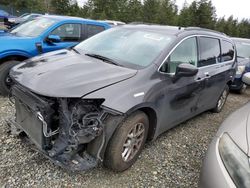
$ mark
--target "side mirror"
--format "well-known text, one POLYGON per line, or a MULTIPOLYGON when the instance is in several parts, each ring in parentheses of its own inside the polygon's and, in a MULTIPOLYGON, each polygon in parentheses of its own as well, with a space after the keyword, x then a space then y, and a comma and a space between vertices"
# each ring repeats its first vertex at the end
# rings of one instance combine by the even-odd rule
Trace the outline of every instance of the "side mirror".
POLYGON ((198 72, 198 68, 193 65, 184 63, 181 64, 177 66, 179 67, 176 68, 176 72, 174 78, 173 76, 173 81, 174 83, 179 79, 182 77, 190 77, 195 76, 198 72))
POLYGON ((246 73, 245 73, 242 78, 242 82, 249 86, 250 86, 250 72, 246 73))
POLYGON ((61 40, 60 36, 56 35, 49 35, 47 38, 47 40, 48 42, 57 43, 61 42, 61 40))

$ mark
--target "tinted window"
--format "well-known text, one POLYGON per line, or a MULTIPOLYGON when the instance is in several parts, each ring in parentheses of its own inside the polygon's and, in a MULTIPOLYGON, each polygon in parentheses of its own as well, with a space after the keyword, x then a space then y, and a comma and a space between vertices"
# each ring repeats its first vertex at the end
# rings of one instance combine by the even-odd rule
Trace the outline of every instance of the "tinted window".
POLYGON ((204 37, 200 37, 200 41, 199 45, 200 51, 200 61, 199 59, 198 67, 206 66, 218 63, 220 58, 220 44, 218 39, 204 37))
POLYGON ((97 34, 105 30, 106 29, 102 26, 92 25, 86 25, 87 37, 88 38, 97 34))
POLYGON ((178 65, 184 63, 191 64, 195 66, 197 66, 197 62, 198 58, 197 53, 197 45, 196 38, 194 37, 192 38, 190 38, 181 43, 172 53, 169 57, 166 63, 161 67, 160 71, 168 73, 175 73, 176 69, 178 65))
POLYGON ((234 47, 232 43, 225 41, 221 41, 221 51, 222 49, 221 58, 221 62, 224 62, 228 61, 233 60, 234 56, 234 47))
POLYGON ((61 40, 65 42, 69 42, 80 41, 81 37, 81 24, 65 24, 60 26, 51 33, 52 35, 56 35, 60 36, 61 40))

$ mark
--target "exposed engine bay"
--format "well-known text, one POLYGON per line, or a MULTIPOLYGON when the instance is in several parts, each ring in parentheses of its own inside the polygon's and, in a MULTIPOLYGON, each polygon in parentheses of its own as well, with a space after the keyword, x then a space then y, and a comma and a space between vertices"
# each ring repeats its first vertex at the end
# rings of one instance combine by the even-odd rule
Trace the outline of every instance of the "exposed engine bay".
POLYGON ((15 101, 16 111, 16 120, 11 122, 12 130, 14 126, 19 132, 23 131, 42 153, 49 158, 55 163, 63 167, 73 171, 86 170, 97 166, 98 162, 103 160, 105 148, 111 135, 110 135, 122 119, 122 115, 100 107, 104 100, 102 99, 89 99, 91 100, 60 98, 52 98, 39 96, 27 90, 21 86, 14 85, 12 89, 12 94, 15 101), (113 126, 106 126, 111 123, 113 126))

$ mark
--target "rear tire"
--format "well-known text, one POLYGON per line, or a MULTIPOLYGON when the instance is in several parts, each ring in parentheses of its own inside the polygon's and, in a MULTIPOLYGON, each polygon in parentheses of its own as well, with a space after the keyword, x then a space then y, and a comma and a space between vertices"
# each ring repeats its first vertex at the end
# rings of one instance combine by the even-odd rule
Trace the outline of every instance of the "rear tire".
POLYGON ((115 171, 120 172, 125 170, 132 166, 137 159, 141 152, 145 144, 147 138, 149 125, 149 121, 147 115, 141 111, 137 111, 126 119, 125 121, 121 123, 110 140, 105 153, 104 164, 106 167, 115 171))
POLYGON ((227 84, 224 89, 217 102, 216 107, 212 109, 212 112, 217 113, 221 112, 227 100, 227 98, 229 94, 229 88, 227 84))
POLYGON ((0 67, 0 94, 3 96, 8 96, 10 91, 10 89, 12 82, 11 84, 11 79, 9 77, 9 72, 11 68, 20 63, 20 61, 12 60, 11 61, 7 61, 1 64, 0 67))

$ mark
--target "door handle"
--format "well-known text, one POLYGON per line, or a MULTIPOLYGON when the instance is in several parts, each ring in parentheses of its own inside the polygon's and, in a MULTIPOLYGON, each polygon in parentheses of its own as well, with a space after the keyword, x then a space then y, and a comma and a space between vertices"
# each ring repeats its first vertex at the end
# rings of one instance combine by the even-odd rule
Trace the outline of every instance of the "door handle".
POLYGON ((209 73, 207 72, 206 71, 205 76, 206 78, 210 78, 211 77, 209 73))
POLYGON ((199 77, 196 79, 196 82, 200 82, 206 79, 206 77, 203 78, 199 77))

